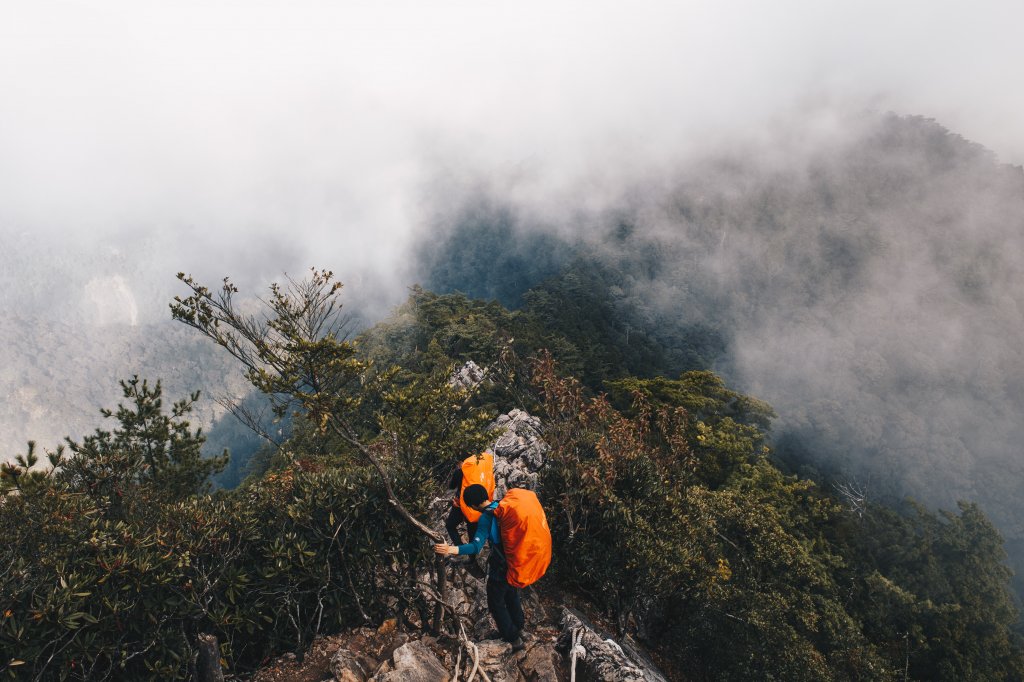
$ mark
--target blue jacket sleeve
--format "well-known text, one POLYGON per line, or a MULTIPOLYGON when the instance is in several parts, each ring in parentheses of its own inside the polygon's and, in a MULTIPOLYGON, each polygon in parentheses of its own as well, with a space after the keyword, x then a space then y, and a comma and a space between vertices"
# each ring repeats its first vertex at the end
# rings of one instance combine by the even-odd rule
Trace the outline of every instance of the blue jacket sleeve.
POLYGON ((469 543, 458 546, 458 555, 477 554, 482 550, 490 534, 491 525, 494 518, 492 513, 483 512, 478 520, 476 531, 473 538, 469 543))

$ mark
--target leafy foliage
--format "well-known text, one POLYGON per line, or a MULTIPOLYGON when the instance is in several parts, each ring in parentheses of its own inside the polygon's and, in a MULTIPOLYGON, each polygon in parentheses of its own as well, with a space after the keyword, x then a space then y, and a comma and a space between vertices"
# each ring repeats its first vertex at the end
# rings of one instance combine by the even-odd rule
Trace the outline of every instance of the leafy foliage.
POLYGON ((224 457, 201 458, 204 435, 186 423, 195 395, 164 410, 160 387, 135 378, 123 384, 125 403, 103 414, 118 425, 44 454, 49 466, 41 469, 35 446, 2 468, 0 516, 0 652, 0 672, 24 679, 182 679, 188 677, 198 633, 217 634, 225 663, 234 671, 249 671, 271 653, 302 649, 317 634, 393 616, 426 627, 434 609, 420 583, 432 557, 422 523, 450 458, 483 446, 494 409, 512 402, 542 411, 551 453, 541 476, 556 552, 549 584, 582 596, 607 613, 622 632, 634 632, 660 651, 687 679, 864 680, 1023 679, 1024 663, 1001 538, 976 505, 962 504, 958 513, 890 509, 829 494, 812 481, 783 474, 766 444, 772 407, 731 389, 712 371, 688 370, 674 378, 629 375, 620 352, 578 344, 570 329, 547 323, 555 307, 509 311, 499 305, 416 289, 394 318, 350 341, 345 337, 333 275, 320 270, 307 280, 273 287, 263 310, 248 315, 228 280, 217 294, 182 275, 193 295, 175 302, 174 315, 232 353, 292 431, 237 490, 211 493, 207 480, 226 465, 224 457), (470 358, 486 364, 488 381, 470 392, 449 383, 453 367, 470 358), (558 358, 583 372, 596 387, 565 374, 558 358))
MULTIPOLYGON (((335 442, 352 450, 373 467, 388 493, 389 502, 398 514, 430 538, 440 537, 411 513, 393 490, 391 468, 422 469, 422 456, 438 458, 437 451, 476 449, 481 438, 485 416, 468 409, 465 392, 447 382, 452 368, 398 386, 393 379, 402 372, 396 367, 376 371, 372 361, 357 353, 356 346, 345 338, 339 293, 342 286, 328 270, 313 270, 308 280, 288 280, 286 285, 272 283, 265 310, 258 315, 245 312, 233 300, 238 290, 226 277, 216 294, 183 273, 177 276, 193 293, 184 299, 176 297, 171 309, 174 318, 194 328, 224 348, 244 365, 249 382, 272 401, 274 413, 282 420, 294 404, 313 427, 313 437, 330 435, 335 442), (399 416, 419 407, 424 418, 418 426, 432 425, 436 430, 411 432, 399 416), (384 460, 371 445, 374 438, 388 440, 391 461, 384 460)), ((323 440, 321 448, 333 444, 323 440)))
MULTIPOLYGON (((338 470, 302 458, 231 495, 199 494, 201 482, 185 491, 175 466, 153 469, 137 445, 144 442, 156 451, 173 452, 181 440, 196 448, 202 437, 180 420, 186 409, 170 417, 151 411, 160 390, 145 391, 135 382, 142 409, 121 406, 115 414, 120 426, 110 433, 100 432, 70 457, 54 454, 47 473, 30 470, 34 453, 4 470, 6 495, 0 508, 0 531, 5 539, 0 558, 10 569, 0 576, 0 648, 19 657, 5 662, 11 674, 54 679, 179 679, 187 676, 197 632, 218 634, 226 663, 234 669, 252 668, 270 651, 300 648, 316 634, 397 612, 425 622, 426 607, 415 584, 413 566, 423 562, 428 548, 416 531, 389 514, 388 493, 371 468, 357 465, 338 470)), ((434 481, 419 468, 397 471, 391 480, 395 493, 414 501, 413 512, 432 496, 434 481)), ((207 470, 220 463, 205 461, 207 470)))
POLYGON ((729 390, 708 372, 689 373, 675 381, 626 379, 611 385, 619 403, 628 389, 634 401, 625 413, 617 411, 606 396, 587 397, 579 383, 557 375, 550 355, 536 363, 534 379, 543 394, 552 458, 544 478, 544 491, 558 511, 551 515, 558 579, 606 609, 624 631, 635 627, 694 679, 860 680, 923 679, 1020 679, 1024 650, 1010 627, 1017 616, 1007 588, 1008 576, 998 535, 976 507, 963 505, 960 516, 947 513, 938 518, 918 508, 916 517, 904 517, 874 506, 866 517, 852 513, 810 481, 785 475, 770 462, 761 429, 772 413, 765 404, 729 390), (992 610, 987 619, 979 605, 992 610))
POLYGON ((959 503, 959 515, 947 511, 935 515, 914 504, 903 514, 876 505, 862 520, 861 532, 851 536, 851 567, 865 577, 857 586, 856 602, 864 611, 865 630, 896 658, 903 657, 906 674, 915 679, 962 679, 983 680, 1024 679, 1020 639, 1012 629, 1018 614, 1006 588, 1012 572, 1006 567, 1002 537, 975 504, 959 503))

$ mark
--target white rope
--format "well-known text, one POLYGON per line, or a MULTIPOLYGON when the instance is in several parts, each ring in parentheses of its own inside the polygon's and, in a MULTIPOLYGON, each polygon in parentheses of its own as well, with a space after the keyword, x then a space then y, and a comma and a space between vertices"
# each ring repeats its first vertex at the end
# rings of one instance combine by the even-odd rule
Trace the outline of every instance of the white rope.
MULTIPOLYGON (((443 607, 447 607, 452 614, 459 627, 459 635, 460 639, 467 649, 472 654, 473 662, 473 668, 466 682, 473 682, 477 672, 479 672, 484 682, 492 682, 488 675, 479 665, 479 651, 475 644, 468 637, 461 619, 452 606, 446 603, 428 583, 418 581, 418 584, 432 597, 440 603, 443 607)), ((458 664, 456 670, 456 679, 458 671, 458 664)))
POLYGON ((582 629, 575 629, 572 633, 572 646, 570 650, 571 660, 571 673, 570 682, 575 682, 576 674, 576 664, 577 658, 585 658, 587 651, 580 643, 583 633, 582 629))
MULTIPOLYGON (((471 647, 470 652, 473 658, 473 667, 469 676, 466 682, 473 682, 474 679, 479 667, 479 659, 478 650, 475 644, 467 640, 468 647, 471 647)), ((485 679, 487 678, 486 674, 481 671, 485 679)))
POLYGON ((491 682, 490 678, 483 669, 479 667, 479 652, 475 643, 470 641, 460 620, 459 621, 460 637, 465 644, 472 655, 474 663, 471 673, 466 682, 472 682, 477 672, 479 672, 484 682, 491 682))

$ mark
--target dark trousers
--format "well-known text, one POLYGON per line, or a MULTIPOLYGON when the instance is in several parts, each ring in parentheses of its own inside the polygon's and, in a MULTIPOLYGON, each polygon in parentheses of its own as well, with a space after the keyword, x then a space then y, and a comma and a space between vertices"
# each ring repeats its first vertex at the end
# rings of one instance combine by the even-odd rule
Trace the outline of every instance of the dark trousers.
POLYGON ((467 542, 472 541, 476 531, 477 526, 477 522, 467 522, 460 508, 453 505, 451 510, 445 521, 445 527, 451 540, 453 545, 461 545, 466 543, 461 538, 459 530, 459 526, 462 522, 466 522, 467 531, 469 535, 467 542))
POLYGON ((521 604, 520 589, 508 584, 505 574, 505 570, 492 565, 488 573, 486 588, 488 607, 502 638, 507 642, 513 642, 519 635, 525 624, 525 617, 521 604))

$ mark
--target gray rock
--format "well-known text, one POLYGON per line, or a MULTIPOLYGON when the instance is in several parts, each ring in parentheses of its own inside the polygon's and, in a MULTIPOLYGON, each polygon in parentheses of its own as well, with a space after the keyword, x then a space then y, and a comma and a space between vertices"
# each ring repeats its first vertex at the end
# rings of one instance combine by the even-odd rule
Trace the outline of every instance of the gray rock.
POLYGON ((514 468, 509 474, 506 480, 506 489, 517 488, 523 488, 535 491, 539 488, 539 477, 537 473, 533 472, 525 471, 519 468, 514 468))
POLYGON ((524 657, 519 663, 520 671, 527 682, 561 682, 566 679, 563 669, 564 664, 561 656, 551 643, 542 643, 528 648, 524 657))
POLYGON ((510 488, 518 487, 537 491, 539 484, 539 470, 543 467, 546 455, 550 449, 541 436, 542 427, 539 419, 522 410, 516 409, 499 417, 491 424, 490 430, 500 432, 492 448, 495 455, 496 498, 502 498, 510 488))
POLYGON ((340 648, 331 659, 330 666, 335 679, 339 682, 366 682, 375 666, 372 661, 363 656, 358 655, 345 648, 340 648))
POLYGON ((550 449, 542 437, 542 426, 539 419, 520 409, 514 409, 508 413, 500 416, 490 426, 491 431, 501 431, 492 448, 495 458, 496 497, 503 497, 508 489, 516 487, 537 490, 539 486, 539 476, 537 472, 543 467, 546 456, 550 449))
POLYGON ((549 447, 539 436, 531 434, 524 435, 509 429, 495 440, 494 449, 495 454, 510 461, 522 460, 524 465, 533 470, 539 469, 543 464, 545 455, 549 451, 549 447))
POLYGON ((384 670, 384 666, 373 678, 373 682, 448 682, 449 674, 437 657, 421 640, 415 640, 407 643, 395 650, 392 656, 393 666, 390 670, 384 670))
POLYGON ((480 666, 493 682, 516 682, 519 677, 518 668, 515 661, 515 657, 511 651, 511 645, 501 640, 488 639, 476 643, 480 659, 480 666))
MULTIPOLYGON (((486 596, 486 589, 484 580, 475 577, 466 570, 467 563, 452 563, 458 570, 449 572, 450 583, 449 592, 449 603, 453 610, 461 617, 472 622, 476 622, 488 615, 486 596)), ((470 560, 480 563, 478 559, 474 557, 470 560)))
POLYGON ((471 390, 483 382, 486 376, 486 370, 481 369, 476 363, 471 360, 455 371, 449 381, 449 385, 466 390, 471 390))
POLYGON ((496 479, 499 478, 507 478, 513 467, 509 460, 502 457, 495 457, 494 470, 496 479))
POLYGON ((584 652, 577 660, 577 668, 585 670, 587 679, 603 682, 666 682, 664 675, 656 668, 652 662, 640 656, 635 647, 629 646, 625 648, 611 638, 606 636, 576 611, 566 608, 563 612, 561 623, 562 632, 559 638, 559 648, 566 652, 566 659, 571 661, 571 651, 574 633, 581 632, 580 644, 584 652))

